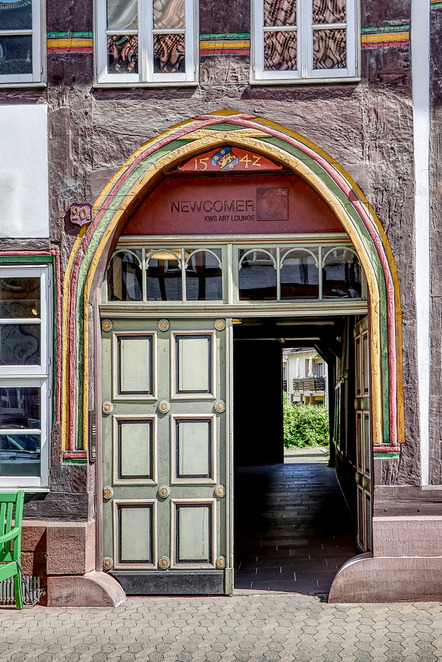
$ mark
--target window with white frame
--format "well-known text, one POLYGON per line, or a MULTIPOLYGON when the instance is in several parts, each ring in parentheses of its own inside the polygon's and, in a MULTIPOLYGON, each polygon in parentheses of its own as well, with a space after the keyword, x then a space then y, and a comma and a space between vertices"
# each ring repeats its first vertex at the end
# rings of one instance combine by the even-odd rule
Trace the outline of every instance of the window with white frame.
POLYGON ((194 82, 196 78, 198 44, 197 37, 197 0, 97 0, 97 13, 95 42, 98 83, 130 84, 186 84, 194 82))
POLYGON ((51 359, 51 297, 50 268, 46 266, 0 266, 0 488, 38 488, 48 486, 48 461, 49 455, 51 359))
POLYGON ((357 0, 252 0, 253 14, 252 45, 253 60, 252 71, 252 82, 266 82, 279 83, 328 80, 336 78, 354 78, 357 74, 357 0))
POLYGON ((0 84, 27 84, 40 82, 42 78, 42 21, 41 0, 0 0, 0 84))

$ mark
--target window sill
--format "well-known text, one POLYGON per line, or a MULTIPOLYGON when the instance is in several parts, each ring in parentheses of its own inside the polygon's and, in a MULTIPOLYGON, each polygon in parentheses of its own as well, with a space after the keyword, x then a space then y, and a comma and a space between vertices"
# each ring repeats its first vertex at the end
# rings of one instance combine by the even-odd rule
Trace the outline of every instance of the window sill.
POLYGON ((325 85, 339 85, 356 84, 362 81, 360 76, 356 76, 352 77, 333 77, 325 78, 281 79, 260 79, 250 78, 250 85, 255 86, 298 86, 302 85, 306 86, 325 85))
POLYGON ((123 82, 119 83, 115 82, 94 82, 93 87, 95 89, 131 89, 154 88, 195 88, 199 86, 199 81, 175 81, 173 82, 141 82, 137 83, 129 82, 123 82))
POLYGON ((44 89, 47 87, 47 83, 45 81, 31 82, 4 82, 0 80, 0 90, 5 89, 28 88, 39 88, 44 89))

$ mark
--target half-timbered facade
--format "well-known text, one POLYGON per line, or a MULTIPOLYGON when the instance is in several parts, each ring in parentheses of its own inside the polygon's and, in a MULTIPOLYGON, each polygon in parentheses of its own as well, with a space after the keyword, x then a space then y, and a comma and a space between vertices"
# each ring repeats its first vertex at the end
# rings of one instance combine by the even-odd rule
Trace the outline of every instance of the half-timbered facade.
POLYGON ((331 420, 331 458, 356 521, 355 556, 337 572, 329 597, 333 602, 442 599, 441 468, 441 283, 439 215, 440 55, 442 4, 437 0, 298 0, 294 2, 234 0, 81 0, 74 5, 36 0, 0 0, 0 490, 26 489, 23 562, 25 573, 42 577, 49 605, 114 605, 128 594, 231 594, 234 590, 234 466, 281 462, 282 443, 268 444, 269 436, 281 439, 281 347, 314 346, 326 362, 331 420), (258 405, 246 385, 255 380, 250 364, 266 375, 266 396, 258 405), (253 460, 249 457, 246 439, 254 438, 253 460))

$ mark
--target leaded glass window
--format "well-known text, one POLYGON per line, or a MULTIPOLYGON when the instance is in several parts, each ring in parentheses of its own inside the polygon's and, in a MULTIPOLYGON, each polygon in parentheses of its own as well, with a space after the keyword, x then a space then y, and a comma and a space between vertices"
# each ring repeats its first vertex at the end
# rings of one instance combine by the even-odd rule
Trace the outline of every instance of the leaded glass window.
POLYGON ((197 4, 196 0, 97 0, 97 46, 98 82, 119 84, 130 83, 136 84, 157 83, 192 83, 196 78, 197 48, 197 37, 195 28, 197 4))
POLYGON ((297 80, 355 77, 357 73, 357 49, 356 45, 357 23, 356 0, 256 0, 252 2, 253 14, 252 44, 253 50, 253 82, 263 81, 282 82, 297 80))
POLYGON ((41 78, 41 9, 40 0, 0 0, 0 85, 10 83, 14 84, 39 82, 41 78))

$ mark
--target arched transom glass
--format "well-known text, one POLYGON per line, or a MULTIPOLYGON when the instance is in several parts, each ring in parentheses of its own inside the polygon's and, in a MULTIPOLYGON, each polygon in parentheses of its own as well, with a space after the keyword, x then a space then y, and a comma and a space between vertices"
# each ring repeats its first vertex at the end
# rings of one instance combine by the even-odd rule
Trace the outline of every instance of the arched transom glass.
POLYGON ((204 302, 227 304, 259 305, 274 302, 322 302, 332 300, 364 301, 367 297, 366 281, 356 252, 348 241, 336 237, 317 241, 243 242, 238 240, 209 242, 199 245, 184 240, 179 244, 167 242, 160 245, 146 241, 145 245, 135 244, 130 237, 123 237, 109 262, 103 301, 119 303, 135 302, 155 304, 161 302, 200 305, 204 302))

